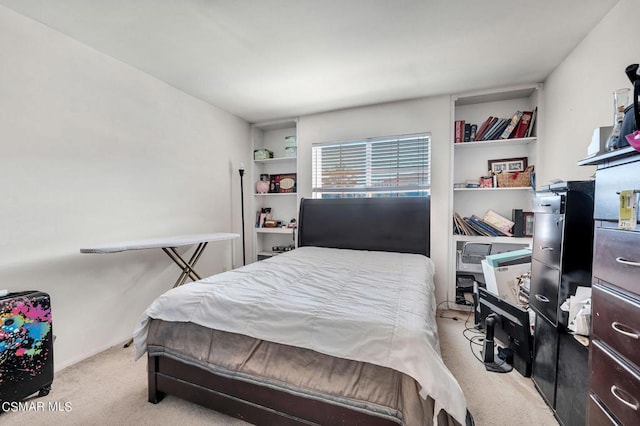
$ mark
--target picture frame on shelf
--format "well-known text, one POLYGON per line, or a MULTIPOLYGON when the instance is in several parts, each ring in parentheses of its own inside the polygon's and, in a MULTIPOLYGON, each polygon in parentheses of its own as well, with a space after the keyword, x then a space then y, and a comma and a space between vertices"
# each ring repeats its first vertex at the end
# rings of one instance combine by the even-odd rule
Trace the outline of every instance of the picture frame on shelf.
POLYGON ((534 231, 534 213, 532 212, 523 212, 523 217, 524 229, 523 236, 526 237, 533 237, 534 231))
POLYGON ((493 173, 508 172, 520 172, 525 171, 528 165, 528 157, 520 157, 518 158, 496 159, 492 160, 488 160, 488 170, 493 173))
POLYGON ((270 182, 269 193, 296 193, 297 187, 297 173, 287 173, 285 174, 278 174, 270 175, 270 182))

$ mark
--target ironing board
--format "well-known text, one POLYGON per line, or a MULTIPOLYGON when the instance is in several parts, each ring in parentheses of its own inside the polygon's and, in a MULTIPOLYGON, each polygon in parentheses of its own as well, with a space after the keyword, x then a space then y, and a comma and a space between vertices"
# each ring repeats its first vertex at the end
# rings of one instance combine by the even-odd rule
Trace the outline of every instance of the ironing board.
MULTIPOLYGON (((155 249, 160 248, 179 266, 182 272, 172 287, 176 287, 185 283, 189 277, 194 281, 202 279, 193 269, 209 242, 215 241, 232 240, 240 237, 240 234, 230 233, 208 233, 206 234, 196 234, 156 238, 128 241, 80 249, 80 253, 104 254, 111 253, 115 253, 133 250, 155 249), (196 248, 188 261, 183 258, 175 248, 190 245, 197 245, 196 248)), ((134 339, 130 339, 124 346, 125 348, 130 346, 134 339)))
POLYGON ((133 250, 153 249, 160 248, 178 265, 182 271, 180 275, 172 287, 180 286, 185 283, 188 278, 192 278, 193 282, 202 278, 193 270, 196 264, 203 252, 209 242, 235 239, 240 237, 240 234, 230 233, 208 233, 206 234, 195 234, 128 241, 80 249, 80 253, 92 253, 96 254, 115 253, 133 250), (188 261, 184 259, 175 248, 190 245, 197 245, 196 248, 188 261))

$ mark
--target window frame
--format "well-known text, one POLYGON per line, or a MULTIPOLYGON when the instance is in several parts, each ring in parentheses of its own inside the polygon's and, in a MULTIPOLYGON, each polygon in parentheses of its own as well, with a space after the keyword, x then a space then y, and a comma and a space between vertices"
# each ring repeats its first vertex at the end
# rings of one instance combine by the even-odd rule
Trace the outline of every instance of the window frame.
POLYGON ((431 148, 432 140, 429 132, 367 138, 344 141, 316 143, 312 144, 312 198, 388 197, 413 196, 429 196, 431 188, 431 148), (330 179, 325 172, 333 165, 337 170, 331 170, 335 175, 335 184, 327 186, 325 181, 330 179), (339 181, 346 178, 344 170, 351 172, 348 176, 353 181, 352 186, 339 181), (323 154, 329 154, 329 160, 323 159, 323 154), (409 180, 408 184, 399 184, 404 180, 409 180), (400 151, 401 145, 405 145, 406 149, 400 151), (329 167, 323 160, 330 162, 329 167), (388 185, 395 179, 395 184, 388 185), (392 153, 395 146, 396 154, 392 153))

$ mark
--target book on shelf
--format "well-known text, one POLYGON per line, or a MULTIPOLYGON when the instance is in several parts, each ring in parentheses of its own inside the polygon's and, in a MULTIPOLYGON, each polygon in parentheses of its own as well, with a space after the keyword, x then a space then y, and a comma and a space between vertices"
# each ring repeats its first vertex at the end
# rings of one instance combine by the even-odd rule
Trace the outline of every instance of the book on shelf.
POLYGON ((478 128, 477 124, 472 124, 470 128, 470 136, 469 141, 475 141, 476 139, 477 128, 478 128))
POLYGON ((490 209, 489 209, 483 218, 484 221, 490 224, 506 233, 510 233, 514 225, 514 222, 501 215, 490 209))
POLYGON ((464 129, 463 143, 464 142, 468 142, 470 141, 471 129, 471 124, 465 122, 464 129))
POLYGON ((482 140, 482 136, 492 121, 494 117, 493 116, 489 116, 479 127, 477 130, 475 139, 474 140, 478 141, 482 140))
POLYGON ((532 114, 531 120, 526 133, 525 137, 531 137, 536 136, 536 131, 535 126, 536 128, 537 111, 538 107, 535 107, 532 114))
POLYGON ((485 133, 483 140, 495 140, 500 133, 501 135, 501 133, 508 124, 508 122, 506 118, 498 118, 498 119, 494 125, 486 132, 485 133))
POLYGON ((470 218, 472 221, 485 230, 492 236, 497 236, 495 237, 504 236, 512 236, 512 234, 503 231, 486 222, 481 218, 473 214, 470 218))
POLYGON ((469 216, 465 217, 460 216, 457 212, 453 212, 453 230, 456 235, 477 236, 502 237, 504 236, 511 237, 514 235, 511 232, 505 231, 486 221, 478 216, 473 214, 469 216))
MULTIPOLYGON (((521 138, 535 136, 535 120, 537 112, 537 107, 532 111, 517 111, 510 117, 504 118, 489 116, 481 125, 477 126, 477 130, 475 134, 475 138, 470 138, 470 141, 486 141, 521 138)), ((462 141, 464 141, 464 125, 462 131, 462 141)), ((458 120, 463 122, 465 120, 458 120)))
POLYGON ((463 120, 456 120, 454 124, 454 142, 457 143, 463 142, 464 134, 464 129, 465 121, 463 120))
POLYGON ((514 223, 513 229, 512 231, 515 237, 524 237, 524 215, 522 209, 512 209, 512 220, 514 223))
POLYGON ((483 141, 487 140, 487 135, 494 130, 495 127, 498 123, 500 119, 499 117, 492 117, 491 121, 488 124, 482 133, 479 139, 477 140, 483 140, 483 141))
POLYGON ((517 125, 520 120, 522 116, 522 111, 516 111, 510 119, 507 125, 499 137, 499 139, 507 139, 511 137, 515 130, 517 125))
POLYGON ((486 221, 483 219, 476 216, 476 218, 480 221, 485 225, 495 231, 496 235, 497 236, 501 236, 512 237, 513 235, 511 232, 503 230, 486 221))
POLYGON ((469 227, 473 229, 478 235, 483 236, 490 236, 488 237, 495 236, 495 235, 484 227, 478 224, 478 222, 474 220, 470 217, 464 217, 463 219, 468 226, 469 227))
POLYGON ((513 138, 524 138, 527 133, 532 116, 533 111, 523 111, 521 118, 517 124, 516 129, 514 133, 513 138))
POLYGON ((454 228, 454 232, 458 231, 457 232, 458 235, 465 235, 469 236, 478 235, 478 234, 471 230, 461 216, 456 212, 454 212, 453 217, 454 221, 454 225, 456 225, 454 228))

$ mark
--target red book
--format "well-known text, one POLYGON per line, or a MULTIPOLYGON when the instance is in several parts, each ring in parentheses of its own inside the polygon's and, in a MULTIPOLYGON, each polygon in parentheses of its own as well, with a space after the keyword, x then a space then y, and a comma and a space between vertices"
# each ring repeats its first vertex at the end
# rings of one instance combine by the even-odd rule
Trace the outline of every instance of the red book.
POLYGON ((531 119, 532 115, 532 111, 523 111, 522 117, 521 118, 517 126, 513 136, 515 138, 523 138, 525 135, 531 119))
POLYGON ((463 142, 464 138, 464 129, 465 121, 463 120, 456 120, 455 123, 454 131, 455 133, 454 138, 454 142, 456 143, 463 142))
POLYGON ((489 116, 482 124, 476 133, 475 141, 480 141, 482 137, 482 136, 491 122, 493 118, 492 116, 489 116))

